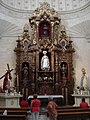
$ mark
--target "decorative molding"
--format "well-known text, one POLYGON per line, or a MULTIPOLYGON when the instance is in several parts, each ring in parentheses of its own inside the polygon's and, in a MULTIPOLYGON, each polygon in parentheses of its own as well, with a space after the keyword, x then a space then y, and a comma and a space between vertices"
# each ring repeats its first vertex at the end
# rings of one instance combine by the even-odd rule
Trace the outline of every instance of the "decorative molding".
MULTIPOLYGON (((16 18, 17 16, 17 18, 21 18, 28 19, 32 13, 33 10, 24 10, 18 9, 11 7, 8 5, 7 5, 1 0, 0 3, 0 9, 1 13, 3 13, 16 18)), ((74 10, 62 11, 61 12, 58 8, 57 12, 58 10, 58 14, 59 12, 61 17, 62 15, 62 19, 75 18, 79 16, 81 16, 85 14, 88 14, 86 13, 90 11, 90 0, 89 2, 81 7, 74 10)))

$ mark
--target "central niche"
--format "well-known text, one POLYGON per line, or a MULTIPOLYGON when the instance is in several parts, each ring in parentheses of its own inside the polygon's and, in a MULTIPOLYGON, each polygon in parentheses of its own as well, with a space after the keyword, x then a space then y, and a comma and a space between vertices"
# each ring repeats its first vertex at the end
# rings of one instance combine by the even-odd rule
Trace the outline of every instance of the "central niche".
POLYGON ((51 61, 50 63, 51 59, 51 53, 47 51, 49 50, 41 50, 43 51, 39 53, 39 71, 51 71, 51 61))
POLYGON ((42 21, 41 23, 40 21, 39 28, 39 38, 46 37, 52 38, 51 37, 51 27, 50 23, 46 21, 42 21))

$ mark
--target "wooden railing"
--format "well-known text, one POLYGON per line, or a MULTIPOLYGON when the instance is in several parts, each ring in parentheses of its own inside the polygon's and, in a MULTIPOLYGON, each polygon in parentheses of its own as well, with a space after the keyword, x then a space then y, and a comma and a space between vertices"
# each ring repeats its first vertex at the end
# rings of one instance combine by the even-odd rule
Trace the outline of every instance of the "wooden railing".
POLYGON ((27 115, 27 111, 31 110, 29 109, 31 108, 0 108, 0 114, 3 114, 4 110, 7 110, 7 114, 10 115, 27 115))
POLYGON ((65 108, 60 108, 62 109, 58 108, 58 120, 84 120, 82 119, 86 120, 88 119, 89 120, 90 120, 90 108, 86 108, 74 107, 69 107, 65 108))
MULTIPOLYGON (((66 106, 64 107, 58 107, 58 119, 56 120, 82 120, 82 119, 86 120, 86 119, 90 120, 90 108, 85 109, 79 108, 81 107, 66 106)), ((30 108, 0 108, 0 120, 26 120, 27 114, 28 116, 28 112, 26 112, 30 110, 30 108), (4 110, 7 110, 7 115, 3 115, 4 110)), ((47 113, 47 109, 46 111, 41 111, 40 114, 43 115, 41 114, 46 114, 47 113)))
POLYGON ((26 115, 1 115, 0 113, 0 120, 26 120, 26 115))
POLYGON ((31 108, 0 108, 0 120, 26 120, 27 114, 28 114, 27 111, 31 110, 29 109, 31 108), (7 111, 7 115, 3 115, 3 113, 6 109, 7 111))

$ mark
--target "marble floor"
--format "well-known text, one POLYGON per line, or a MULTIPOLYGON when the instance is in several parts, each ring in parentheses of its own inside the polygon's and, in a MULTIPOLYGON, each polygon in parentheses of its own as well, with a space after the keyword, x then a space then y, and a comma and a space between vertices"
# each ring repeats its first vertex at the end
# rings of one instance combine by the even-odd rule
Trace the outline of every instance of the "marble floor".
MULTIPOLYGON (((40 114, 39 116, 39 120, 48 120, 48 119, 46 112, 45 114, 40 114)), ((28 111, 27 120, 32 120, 31 117, 31 113, 32 112, 28 111)), ((41 112, 46 111, 46 108, 41 108, 41 112)))
MULTIPOLYGON (((40 115, 39 118, 39 120, 48 120, 48 117, 45 115, 40 115)), ((27 120, 32 120, 31 117, 31 116, 30 114, 27 118, 27 120)))

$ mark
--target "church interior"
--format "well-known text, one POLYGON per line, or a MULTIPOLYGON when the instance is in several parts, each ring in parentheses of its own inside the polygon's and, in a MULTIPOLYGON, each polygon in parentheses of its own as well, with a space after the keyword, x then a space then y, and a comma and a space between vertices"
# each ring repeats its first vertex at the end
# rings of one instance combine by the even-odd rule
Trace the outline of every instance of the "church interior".
MULTIPOLYGON (((79 106, 80 101, 82 97, 85 97, 89 105, 90 103, 90 70, 89 63, 90 59, 89 55, 90 47, 90 0, 32 0, 1 0, 0 3, 0 59, 0 100, 0 104, 1 108, 4 105, 3 100, 5 94, 11 93, 12 99, 14 100, 15 94, 18 94, 17 100, 21 99, 22 97, 26 99, 36 93, 40 96, 47 96, 52 95, 55 99, 60 106, 79 106), (57 98, 62 96, 64 98, 57 98)), ((7 102, 9 107, 11 103, 15 107, 16 103, 10 102, 12 103, 7 102)), ((10 99, 5 97, 5 101, 10 99)))

